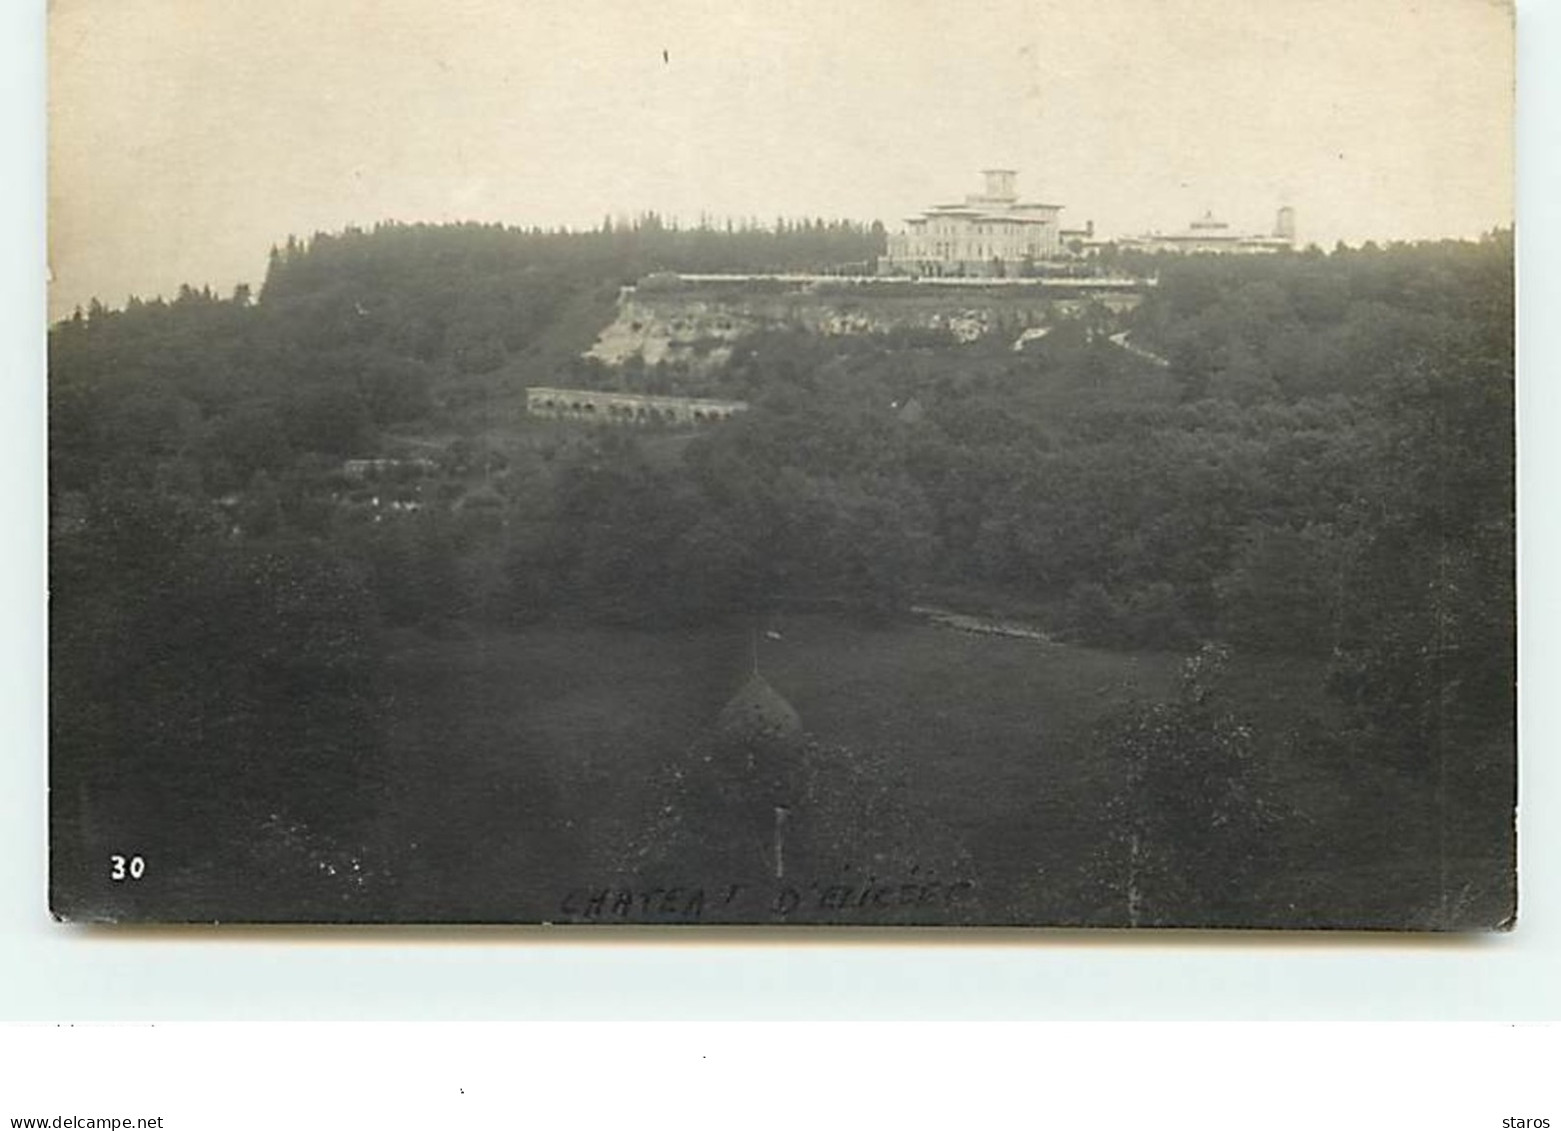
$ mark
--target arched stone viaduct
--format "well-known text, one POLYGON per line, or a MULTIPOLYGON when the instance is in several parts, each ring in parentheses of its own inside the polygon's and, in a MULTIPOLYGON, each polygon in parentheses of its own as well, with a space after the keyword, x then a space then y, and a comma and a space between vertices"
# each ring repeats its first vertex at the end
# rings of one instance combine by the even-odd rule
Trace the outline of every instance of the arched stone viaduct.
POLYGON ((527 410, 530 415, 547 418, 582 420, 608 424, 631 425, 669 424, 698 426, 727 419, 749 407, 746 402, 618 392, 541 387, 527 388, 527 410))

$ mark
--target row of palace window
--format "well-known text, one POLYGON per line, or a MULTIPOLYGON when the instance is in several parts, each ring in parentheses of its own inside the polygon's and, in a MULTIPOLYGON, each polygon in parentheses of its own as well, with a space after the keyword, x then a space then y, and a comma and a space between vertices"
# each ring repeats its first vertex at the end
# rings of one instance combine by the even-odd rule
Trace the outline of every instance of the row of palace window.
POLYGON ((945 224, 933 224, 928 230, 930 234, 941 235, 953 235, 963 232, 975 235, 984 236, 1011 234, 1021 227, 1033 227, 1028 224, 1022 225, 1005 223, 989 224, 945 224))
POLYGON ((931 255, 943 259, 971 258, 976 259, 988 259, 1002 256, 1006 250, 1010 254, 1037 256, 1043 254, 1037 244, 1018 249, 1004 249, 990 245, 965 248, 958 244, 940 242, 933 244, 931 255))

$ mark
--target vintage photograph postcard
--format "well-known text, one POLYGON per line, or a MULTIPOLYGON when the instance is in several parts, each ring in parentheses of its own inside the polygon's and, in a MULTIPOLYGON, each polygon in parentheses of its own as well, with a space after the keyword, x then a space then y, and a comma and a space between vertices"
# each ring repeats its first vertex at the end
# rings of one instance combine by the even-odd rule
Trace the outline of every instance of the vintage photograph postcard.
POLYGON ((1516 920, 1513 9, 1487 0, 667 0, 269 0, 52 0, 49 16, 50 909, 73 923, 277 922, 1492 930, 1516 920))

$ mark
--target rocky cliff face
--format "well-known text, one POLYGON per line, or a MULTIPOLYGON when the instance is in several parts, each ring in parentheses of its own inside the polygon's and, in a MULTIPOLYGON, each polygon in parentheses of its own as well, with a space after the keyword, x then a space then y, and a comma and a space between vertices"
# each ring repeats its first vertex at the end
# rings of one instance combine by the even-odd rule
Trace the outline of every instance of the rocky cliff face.
POLYGON ((732 345, 745 335, 767 329, 794 328, 825 335, 885 334, 897 331, 945 332, 958 342, 974 342, 997 332, 1014 340, 1081 312, 1089 300, 1120 308, 1136 304, 1137 296, 1108 295, 1088 300, 1029 289, 984 287, 919 287, 905 283, 801 282, 757 279, 706 284, 658 283, 653 280, 623 290, 616 317, 585 355, 616 366, 638 355, 647 365, 681 361, 695 368, 716 367, 730 356, 732 345))

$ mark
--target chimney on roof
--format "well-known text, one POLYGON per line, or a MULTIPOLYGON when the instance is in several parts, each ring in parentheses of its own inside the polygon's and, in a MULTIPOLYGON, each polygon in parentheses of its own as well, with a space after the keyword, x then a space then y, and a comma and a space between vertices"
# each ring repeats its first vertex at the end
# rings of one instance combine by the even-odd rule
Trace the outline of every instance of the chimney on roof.
POLYGON ((985 198, 996 201, 1012 202, 1017 200, 1016 179, 1017 171, 1009 169, 988 169, 982 171, 985 179, 985 198))
POLYGON ((1274 235, 1279 238, 1287 240, 1293 244, 1295 240, 1295 211, 1293 207, 1285 206, 1279 209, 1276 220, 1274 235))

